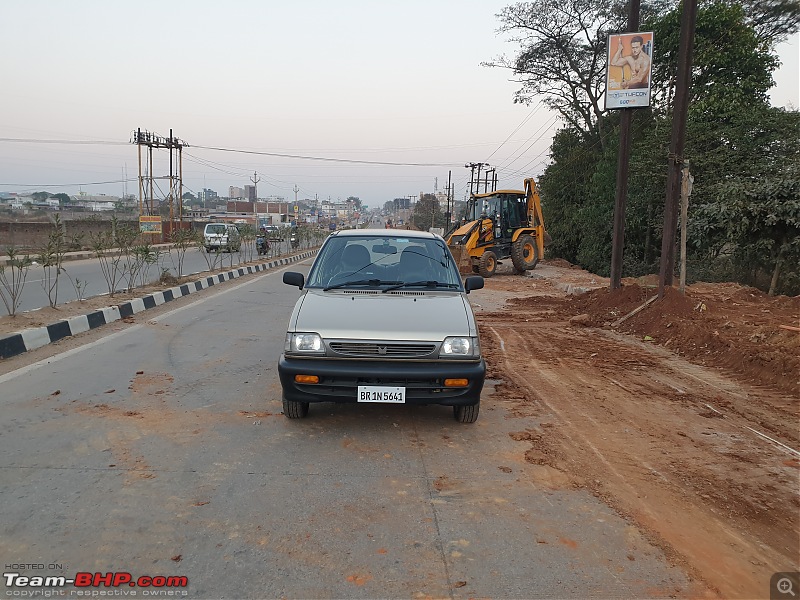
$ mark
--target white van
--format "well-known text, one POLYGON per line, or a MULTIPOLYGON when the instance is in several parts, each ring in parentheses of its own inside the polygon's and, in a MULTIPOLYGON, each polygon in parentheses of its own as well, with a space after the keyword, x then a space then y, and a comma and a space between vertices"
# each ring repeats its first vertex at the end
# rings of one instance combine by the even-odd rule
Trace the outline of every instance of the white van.
POLYGON ((241 246, 241 236, 239 230, 235 225, 223 223, 207 223, 204 230, 203 243, 207 252, 221 251, 238 252, 241 246))

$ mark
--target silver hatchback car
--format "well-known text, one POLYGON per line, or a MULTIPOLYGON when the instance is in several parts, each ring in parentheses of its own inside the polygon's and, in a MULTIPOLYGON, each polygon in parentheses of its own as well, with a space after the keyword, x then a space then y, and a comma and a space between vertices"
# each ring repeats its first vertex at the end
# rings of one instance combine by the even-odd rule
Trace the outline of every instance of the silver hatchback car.
POLYGON ((486 366, 482 357, 476 322, 466 293, 483 287, 483 277, 470 276, 462 283, 458 270, 444 239, 429 232, 390 230, 344 230, 329 235, 312 265, 307 281, 302 273, 284 272, 283 282, 303 290, 290 317, 284 351, 277 365, 283 392, 283 413, 290 418, 307 417, 310 402, 436 404, 452 406, 456 420, 470 424, 477 419, 486 366))

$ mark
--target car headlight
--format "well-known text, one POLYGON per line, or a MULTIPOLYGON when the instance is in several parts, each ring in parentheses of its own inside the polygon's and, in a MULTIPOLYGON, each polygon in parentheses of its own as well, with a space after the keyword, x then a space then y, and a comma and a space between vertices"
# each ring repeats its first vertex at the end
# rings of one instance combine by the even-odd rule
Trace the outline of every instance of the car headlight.
POLYGON ((306 354, 324 354, 324 347, 321 336, 316 333, 293 333, 289 332, 286 337, 285 348, 285 352, 289 353, 306 354))
POLYGON ((442 344, 440 352, 440 356, 445 357, 475 357, 480 356, 480 349, 477 337, 446 337, 442 344))

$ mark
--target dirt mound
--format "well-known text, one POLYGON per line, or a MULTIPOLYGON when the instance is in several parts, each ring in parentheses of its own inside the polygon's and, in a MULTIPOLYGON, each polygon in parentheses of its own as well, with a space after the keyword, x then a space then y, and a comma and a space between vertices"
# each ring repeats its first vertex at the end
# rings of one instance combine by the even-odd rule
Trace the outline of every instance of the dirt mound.
POLYGON ((580 269, 580 266, 574 265, 568 261, 564 259, 560 258, 556 258, 554 259, 546 259, 542 261, 542 264, 558 267, 567 268, 575 268, 580 269))
MULTIPOLYGON (((620 331, 635 334, 647 341, 659 344, 696 362, 722 367, 752 383, 773 386, 793 395, 798 395, 798 373, 800 369, 800 336, 795 332, 782 329, 780 325, 797 325, 800 314, 800 298, 771 297, 755 289, 733 284, 709 284, 701 283, 688 287, 685 296, 673 288, 667 289, 664 298, 655 301, 637 314, 627 319, 616 328, 620 331)), ((618 290, 598 289, 573 299, 571 306, 572 314, 589 314, 589 325, 607 328, 657 294, 657 289, 631 284, 618 290)))

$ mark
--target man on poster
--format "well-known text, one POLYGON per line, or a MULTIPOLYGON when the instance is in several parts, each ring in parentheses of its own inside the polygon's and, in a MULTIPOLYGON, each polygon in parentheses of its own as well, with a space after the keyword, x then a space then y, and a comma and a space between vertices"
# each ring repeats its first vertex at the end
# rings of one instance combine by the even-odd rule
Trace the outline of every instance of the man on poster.
POLYGON ((623 48, 622 37, 619 38, 616 52, 610 63, 612 66, 621 67, 629 66, 631 74, 630 79, 621 81, 621 87, 624 89, 640 89, 649 87, 650 58, 646 53, 642 51, 643 39, 641 36, 637 35, 631 39, 631 56, 622 56, 623 48))

